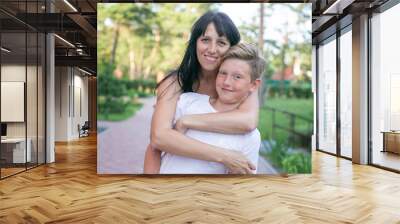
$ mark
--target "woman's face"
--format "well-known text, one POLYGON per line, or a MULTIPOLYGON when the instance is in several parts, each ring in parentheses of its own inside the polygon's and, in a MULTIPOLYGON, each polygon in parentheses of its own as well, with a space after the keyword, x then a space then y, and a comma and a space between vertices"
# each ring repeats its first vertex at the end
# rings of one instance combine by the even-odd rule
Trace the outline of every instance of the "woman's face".
POLYGON ((224 36, 219 36, 215 27, 213 23, 210 23, 207 27, 205 33, 197 39, 196 46, 196 51, 198 60, 202 71, 209 71, 207 72, 213 71, 216 73, 218 69, 221 62, 222 57, 227 51, 230 47, 230 43, 228 39, 224 36))

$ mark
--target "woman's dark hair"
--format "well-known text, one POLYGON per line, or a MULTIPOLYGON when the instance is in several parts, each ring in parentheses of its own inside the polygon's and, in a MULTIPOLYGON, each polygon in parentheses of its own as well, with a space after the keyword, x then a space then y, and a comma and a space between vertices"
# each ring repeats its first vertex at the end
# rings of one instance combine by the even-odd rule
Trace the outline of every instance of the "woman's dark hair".
POLYGON ((198 38, 206 32, 207 26, 211 23, 213 23, 219 36, 225 36, 229 41, 231 46, 236 45, 240 40, 240 34, 237 28, 234 24, 232 20, 224 13, 220 12, 209 11, 203 15, 196 21, 192 27, 189 42, 183 58, 181 63, 179 67, 176 71, 172 72, 160 82, 158 83, 157 87, 167 78, 172 75, 177 75, 177 79, 182 91, 185 92, 193 92, 193 84, 199 80, 199 75, 200 65, 197 57, 196 50, 196 43, 198 38))

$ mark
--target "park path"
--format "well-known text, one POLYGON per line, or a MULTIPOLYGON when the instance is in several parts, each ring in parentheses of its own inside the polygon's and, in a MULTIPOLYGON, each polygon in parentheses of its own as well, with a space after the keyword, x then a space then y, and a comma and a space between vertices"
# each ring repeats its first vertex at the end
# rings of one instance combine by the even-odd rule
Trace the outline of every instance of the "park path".
POLYGON ((98 134, 98 174, 139 174, 143 173, 144 156, 146 148, 150 140, 150 124, 153 111, 153 106, 155 102, 155 97, 150 97, 148 98, 142 98, 139 100, 143 103, 143 107, 140 110, 136 112, 134 116, 124 121, 118 122, 114 122, 98 121, 98 127, 103 127, 107 129, 98 134))
MULTIPOLYGON (((146 148, 150 140, 150 125, 153 112, 153 106, 155 103, 155 97, 149 97, 140 99, 144 106, 132 117, 124 121, 116 122, 98 121, 98 128, 107 128, 98 134, 97 143, 98 141, 97 164, 97 170, 99 174, 142 174, 143 170, 144 156, 146 148)), ((273 169, 271 165, 260 156, 258 167, 258 173, 267 174, 276 174, 277 172, 273 169)))

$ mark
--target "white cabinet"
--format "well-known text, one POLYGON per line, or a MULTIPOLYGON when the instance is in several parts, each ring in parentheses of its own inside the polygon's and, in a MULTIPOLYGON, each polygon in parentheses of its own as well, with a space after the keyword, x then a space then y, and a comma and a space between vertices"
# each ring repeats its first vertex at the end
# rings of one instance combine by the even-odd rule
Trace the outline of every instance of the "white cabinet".
POLYGON ((25 152, 25 138, 8 138, 6 139, 2 139, 1 142, 2 145, 7 145, 7 147, 12 147, 12 162, 15 163, 20 163, 31 162, 32 158, 31 149, 32 142, 30 138, 27 138, 27 149, 25 152), (27 161, 24 160, 27 159, 27 161))

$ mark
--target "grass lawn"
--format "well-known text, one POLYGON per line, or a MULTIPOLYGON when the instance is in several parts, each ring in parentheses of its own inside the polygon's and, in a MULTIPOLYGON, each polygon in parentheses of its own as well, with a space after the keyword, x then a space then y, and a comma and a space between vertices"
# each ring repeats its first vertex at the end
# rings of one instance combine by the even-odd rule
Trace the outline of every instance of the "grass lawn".
POLYGON ((142 104, 140 103, 131 103, 126 109, 123 113, 110 114, 109 113, 107 118, 105 114, 98 113, 97 118, 98 120, 111 121, 120 121, 125 120, 133 116, 142 106, 142 104))
MULTIPOLYGON (((271 138, 275 139, 279 141, 284 141, 288 139, 288 135, 287 131, 280 129, 275 128, 275 136, 272 136, 272 127, 273 123, 272 120, 273 112, 265 107, 272 107, 281 110, 289 112, 302 116, 311 120, 313 120, 313 99, 280 98, 270 98, 266 100, 263 108, 260 108, 260 115, 258 128, 260 131, 262 139, 267 139, 271 138)), ((301 133, 306 133, 313 128, 312 125, 314 124, 308 122, 301 119, 295 118, 295 131, 301 133)), ((277 125, 282 126, 288 128, 290 127, 290 116, 280 112, 275 112, 275 121, 277 125)))

